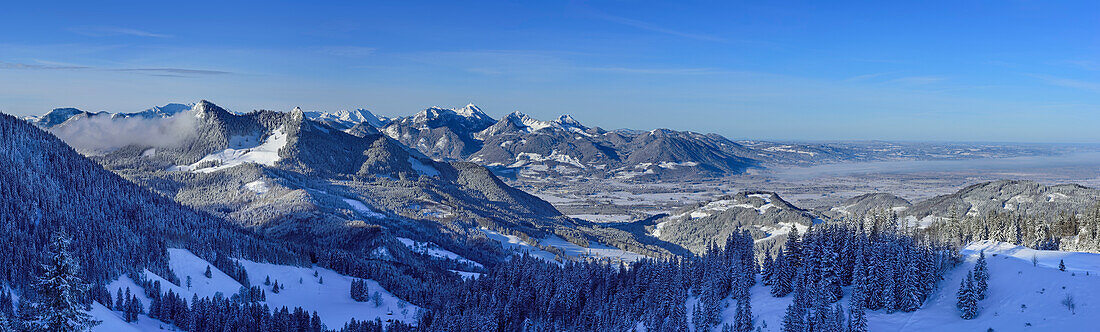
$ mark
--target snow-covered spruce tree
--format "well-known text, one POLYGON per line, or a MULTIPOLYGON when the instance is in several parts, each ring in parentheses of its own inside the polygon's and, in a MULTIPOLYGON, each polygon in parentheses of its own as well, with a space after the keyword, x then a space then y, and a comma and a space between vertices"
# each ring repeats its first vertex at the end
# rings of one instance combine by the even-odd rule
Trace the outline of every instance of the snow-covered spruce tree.
POLYGON ((783 297, 790 293, 792 289, 791 281, 793 277, 792 270, 787 262, 786 254, 782 253, 778 253, 773 264, 773 270, 772 287, 770 291, 771 295, 775 297, 783 297))
POLYGON ((79 265, 71 256, 69 249, 70 240, 63 230, 58 232, 51 241, 49 251, 46 255, 45 262, 42 266, 43 272, 38 281, 35 288, 37 295, 35 306, 38 314, 37 324, 42 331, 58 332, 87 330, 100 323, 84 311, 85 305, 81 303, 81 298, 88 287, 79 277, 79 265))
POLYGON ((751 302, 747 298, 744 300, 739 300, 737 305, 738 305, 735 322, 735 331, 742 332, 751 332, 754 326, 753 319, 754 319, 751 310, 751 302))
POLYGON ((804 332, 806 329, 806 325, 805 316, 806 310, 797 304, 792 302, 787 308, 782 323, 782 332, 804 332))
POLYGON ((978 313, 977 298, 973 288, 974 285, 972 272, 968 272, 967 277, 961 282, 960 289, 957 294, 957 306, 960 311, 960 317, 968 320, 977 317, 978 313))
POLYGON ((817 275, 822 279, 820 283, 823 300, 829 303, 837 302, 843 295, 843 291, 841 283, 841 269, 839 263, 839 255, 836 250, 834 241, 827 239, 822 242, 818 255, 819 257, 818 263, 820 267, 817 275))
POLYGON ((834 308, 833 313, 834 314, 832 323, 829 325, 835 327, 835 331, 839 332, 846 331, 847 327, 847 323, 843 307, 840 303, 836 303, 834 308))
POLYGON ((1064 260, 1060 260, 1059 265, 1059 270, 1064 272, 1066 269, 1064 262, 1064 260))
POLYGON ((774 273, 773 272, 773 263, 774 261, 771 255, 765 252, 765 256, 762 264, 761 277, 763 285, 771 285, 774 273))
POLYGON ((853 288, 852 294, 849 300, 849 318, 847 324, 847 332, 867 332, 867 321, 863 304, 864 292, 861 285, 855 285, 853 288))
POLYGON ((981 251, 973 272, 974 276, 974 291, 977 298, 979 300, 985 299, 988 286, 988 279, 990 276, 988 269, 988 265, 985 258, 984 251, 981 251))

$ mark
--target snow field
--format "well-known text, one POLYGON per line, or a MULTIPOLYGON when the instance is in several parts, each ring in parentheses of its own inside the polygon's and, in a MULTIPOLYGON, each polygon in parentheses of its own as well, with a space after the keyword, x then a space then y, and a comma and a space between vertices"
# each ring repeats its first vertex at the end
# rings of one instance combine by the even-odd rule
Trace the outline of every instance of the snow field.
MULTIPOLYGON (((418 307, 396 297, 372 280, 365 280, 371 293, 378 292, 383 304, 377 307, 371 302, 355 302, 350 295, 351 282, 356 279, 331 270, 317 267, 311 268, 261 263, 237 259, 247 272, 251 285, 265 290, 266 303, 273 309, 285 306, 289 308, 300 307, 310 312, 316 311, 327 328, 340 328, 352 318, 362 321, 376 319, 414 322, 418 307), (272 292, 273 284, 277 281, 281 287, 279 293, 272 292), (264 285, 269 277, 272 285, 264 285)), ((181 286, 173 285, 165 279, 146 270, 145 277, 152 281, 160 281, 162 292, 166 292, 170 289, 189 302, 195 293, 200 297, 211 297, 218 293, 228 297, 238 292, 242 285, 208 262, 183 249, 169 249, 170 268, 180 279, 181 286), (203 275, 209 265, 212 277, 208 278, 203 275), (187 278, 191 277, 191 288, 187 287, 187 278)), ((169 325, 144 315, 135 323, 125 323, 118 312, 111 311, 97 304, 91 312, 97 319, 105 322, 94 331, 147 331, 158 330, 169 325)), ((118 289, 130 288, 132 294, 136 295, 147 310, 151 301, 136 283, 125 275, 107 285, 108 290, 115 298, 118 289)))

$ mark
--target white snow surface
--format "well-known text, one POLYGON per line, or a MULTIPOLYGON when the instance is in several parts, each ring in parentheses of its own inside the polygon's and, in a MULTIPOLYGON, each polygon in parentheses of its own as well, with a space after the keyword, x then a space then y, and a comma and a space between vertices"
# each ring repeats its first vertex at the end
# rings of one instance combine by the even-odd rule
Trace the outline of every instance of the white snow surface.
POLYGON ((441 174, 437 169, 431 166, 425 164, 411 156, 407 159, 413 169, 421 175, 432 177, 437 177, 441 174))
POLYGON ((531 245, 516 236, 503 234, 495 231, 484 228, 480 228, 481 231, 486 234, 487 237, 502 244, 503 248, 506 250, 512 250, 520 252, 528 252, 532 257, 537 257, 550 262, 557 262, 556 255, 531 245))
POLYGON ((244 185, 245 188, 254 192, 257 194, 263 194, 267 192, 270 188, 270 187, 266 182, 261 180, 256 180, 258 181, 253 181, 248 183, 244 185))
POLYGON ((169 167, 169 171, 187 171, 199 173, 209 173, 233 167, 246 163, 254 163, 271 166, 280 160, 279 152, 287 143, 287 136, 285 128, 281 127, 258 143, 260 134, 249 136, 235 136, 230 138, 229 148, 211 154, 190 165, 169 167), (199 168, 203 163, 215 162, 217 166, 199 168))
POLYGON ((465 258, 457 254, 442 248, 437 244, 430 242, 419 242, 409 238, 397 237, 399 241, 411 250, 418 253, 422 253, 434 257, 446 259, 455 260, 473 265, 479 267, 483 267, 483 265, 474 261, 465 258))
MULTIPOLYGON (((301 307, 310 312, 317 311, 324 324, 330 328, 341 327, 353 317, 357 320, 392 319, 411 323, 418 308, 396 297, 372 280, 365 280, 371 293, 378 292, 383 301, 381 306, 376 307, 371 302, 356 302, 350 296, 351 282, 356 279, 331 270, 318 267, 309 268, 254 262, 237 258, 247 272, 251 285, 266 289, 266 303, 274 309, 285 306, 289 308, 301 307), (283 286, 278 294, 271 292, 273 286, 263 285, 267 277, 283 286)), ((218 292, 227 297, 237 293, 241 287, 239 283, 206 261, 183 249, 169 248, 169 266, 180 279, 181 286, 173 285, 160 276, 146 270, 145 277, 152 281, 160 281, 162 292, 171 289, 189 302, 193 294, 203 297, 212 297, 218 292), (205 278, 204 271, 211 266, 212 278, 205 278), (191 288, 186 288, 187 277, 191 277, 191 288)), ((97 319, 105 321, 94 331, 157 331, 171 326, 143 315, 136 323, 125 323, 118 314, 101 306, 93 306, 91 313, 97 319)), ((151 300, 144 295, 143 289, 125 275, 106 286, 114 299, 120 286, 123 291, 128 287, 147 309, 151 300)))
POLYGON ((324 324, 331 328, 341 327, 352 318, 358 320, 391 319, 414 323, 417 307, 401 300, 384 289, 374 280, 365 280, 371 293, 378 292, 384 303, 379 308, 368 302, 356 302, 350 296, 351 283, 355 278, 342 275, 328 269, 317 267, 310 268, 252 262, 245 260, 237 260, 246 268, 251 285, 263 287, 265 279, 270 276, 273 284, 276 280, 284 287, 277 295, 268 289, 266 296, 267 302, 272 308, 285 306, 290 308, 300 306, 309 311, 317 311, 324 324), (314 272, 318 272, 318 277, 313 276, 314 272))
POLYGON ((385 215, 372 210, 359 200, 343 198, 342 200, 347 204, 354 210, 359 213, 367 217, 374 218, 385 218, 385 215))
POLYGON ((122 316, 121 311, 112 311, 101 304, 93 301, 92 308, 88 313, 95 319, 100 321, 100 324, 89 330, 93 331, 114 332, 130 332, 171 330, 173 326, 159 320, 150 318, 146 315, 139 315, 138 320, 132 323, 127 323, 122 316))

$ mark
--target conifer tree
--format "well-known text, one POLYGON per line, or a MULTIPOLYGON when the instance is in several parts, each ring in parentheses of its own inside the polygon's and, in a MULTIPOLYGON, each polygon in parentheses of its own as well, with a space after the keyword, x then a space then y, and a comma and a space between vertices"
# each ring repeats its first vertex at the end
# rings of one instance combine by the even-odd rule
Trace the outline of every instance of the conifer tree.
POLYGON ((1064 262, 1064 260, 1060 260, 1059 265, 1059 270, 1064 272, 1066 268, 1064 262))
POLYGON ((961 282, 960 289, 958 292, 957 306, 961 312, 960 317, 967 320, 975 318, 978 314, 977 299, 973 289, 974 285, 972 272, 968 272, 967 277, 961 282))
POLYGON ((38 295, 36 306, 39 315, 37 324, 45 331, 58 332, 87 330, 100 323, 83 310, 86 306, 81 303, 80 298, 88 287, 78 276, 79 266, 71 256, 69 249, 70 239, 63 231, 55 235, 50 244, 50 249, 46 256, 46 261, 42 267, 45 273, 39 278, 36 288, 38 295))
POLYGON ((849 304, 849 319, 847 329, 850 332, 867 332, 867 321, 863 305, 864 301, 863 299, 864 295, 862 286, 855 286, 852 293, 849 304))
POLYGON ((989 275, 987 262, 983 250, 980 255, 974 269, 974 291, 978 300, 985 299, 988 286, 988 281, 989 275))
POLYGON ((751 312, 751 302, 746 299, 743 301, 738 301, 738 306, 735 321, 735 331, 742 332, 749 332, 753 330, 753 316, 751 312))
POLYGON ((783 324, 782 328, 783 332, 803 332, 806 330, 805 313, 805 309, 794 302, 787 307, 783 320, 783 324))
POLYGON ((773 276, 773 261, 772 256, 765 253, 765 256, 762 265, 761 277, 763 285, 771 285, 773 276))
POLYGON ((123 295, 123 291, 121 287, 117 289, 117 295, 114 305, 115 303, 115 310, 120 311, 125 311, 125 299, 123 295))

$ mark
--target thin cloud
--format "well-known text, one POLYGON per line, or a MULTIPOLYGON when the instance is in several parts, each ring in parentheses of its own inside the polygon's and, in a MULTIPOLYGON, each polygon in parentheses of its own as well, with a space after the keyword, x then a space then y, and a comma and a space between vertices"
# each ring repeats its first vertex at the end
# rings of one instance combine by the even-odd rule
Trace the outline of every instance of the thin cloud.
POLYGON ((163 68, 99 68, 95 67, 51 62, 40 61, 40 63, 16 63, 0 61, 0 69, 29 70, 95 70, 121 72, 132 72, 159 76, 166 75, 202 75, 220 75, 231 74, 233 72, 214 70, 162 67, 163 68))
POLYGON ((854 76, 843 80, 849 82, 856 82, 869 80, 892 74, 892 72, 882 72, 878 73, 874 73, 854 76))
POLYGON ((224 71, 195 69, 173 68, 124 68, 122 69, 109 69, 113 71, 134 72, 153 74, 162 74, 166 73, 171 74, 196 75, 218 75, 231 74, 231 72, 224 71))
POLYGON ((81 27, 75 27, 70 29, 72 32, 86 36, 97 37, 122 36, 132 36, 158 38, 172 38, 172 35, 160 34, 137 29, 116 27, 94 26, 83 26, 81 27))
POLYGON ((1095 71, 1100 71, 1100 63, 1095 61, 1087 60, 1067 60, 1069 61, 1064 61, 1065 63, 1079 67, 1086 70, 1095 71))
POLYGON ((710 68, 639 68, 617 67, 583 67, 579 69, 590 71, 601 72, 623 73, 626 74, 657 74, 680 75, 713 74, 718 72, 717 70, 710 68))
POLYGON ((666 28, 646 22, 634 19, 606 14, 595 10, 585 6, 581 6, 580 9, 583 13, 594 18, 614 23, 649 31, 693 39, 708 41, 725 42, 726 40, 722 38, 710 35, 687 32, 666 28))
POLYGON ((0 61, 0 69, 13 69, 36 70, 75 70, 90 69, 91 67, 73 65, 53 64, 37 64, 15 63, 0 61))
POLYGON ((372 55, 377 50, 376 48, 356 46, 328 46, 319 48, 318 51, 324 54, 343 57, 359 58, 372 55))
POLYGON ((1080 89, 1100 92, 1100 83, 1064 78, 1055 77, 1044 75, 1030 75, 1037 78, 1050 85, 1080 89))
POLYGON ((903 77, 890 80, 890 82, 895 83, 907 84, 916 85, 923 85, 932 84, 940 82, 947 80, 947 78, 942 76, 912 76, 910 77, 903 77))

